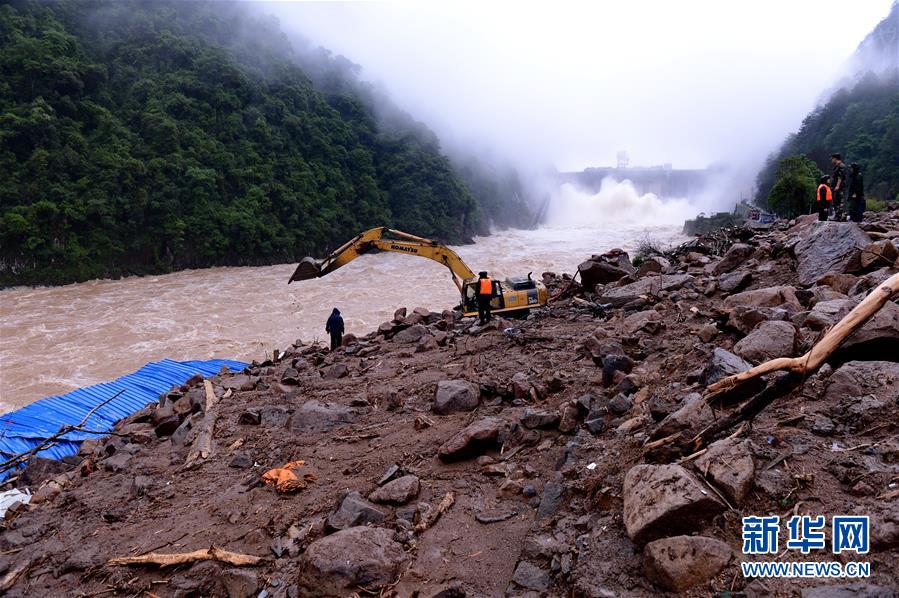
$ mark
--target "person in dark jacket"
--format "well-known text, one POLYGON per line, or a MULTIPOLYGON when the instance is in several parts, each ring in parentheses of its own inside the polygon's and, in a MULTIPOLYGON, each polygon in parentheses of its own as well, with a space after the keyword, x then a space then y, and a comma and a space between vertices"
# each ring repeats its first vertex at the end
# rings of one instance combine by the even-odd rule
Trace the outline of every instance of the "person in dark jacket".
POLYGON ((863 179, 859 164, 853 162, 850 166, 848 193, 848 200, 850 219, 854 222, 861 222, 866 206, 863 179))
POLYGON ((341 346, 344 332, 344 322, 339 310, 335 307, 327 321, 325 331, 330 334, 331 344, 331 351, 335 350, 341 346))
POLYGON ((834 220, 840 221, 844 220, 844 199, 846 195, 847 178, 846 167, 839 152, 831 155, 831 162, 833 167, 833 171, 831 177, 831 186, 833 198, 833 202, 834 220))
POLYGON ((491 318, 491 300, 495 293, 493 282, 489 277, 486 271, 479 272, 479 278, 477 282, 477 302, 479 318, 479 323, 483 325, 489 322, 491 318))

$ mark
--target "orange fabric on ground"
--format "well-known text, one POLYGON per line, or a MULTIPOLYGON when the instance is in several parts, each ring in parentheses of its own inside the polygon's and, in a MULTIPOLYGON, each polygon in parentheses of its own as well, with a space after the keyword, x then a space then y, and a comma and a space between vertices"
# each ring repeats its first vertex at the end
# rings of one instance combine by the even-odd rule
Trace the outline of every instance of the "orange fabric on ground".
POLYGON ((305 461, 299 460, 287 463, 283 467, 272 469, 263 474, 262 479, 265 484, 275 487, 276 492, 281 493, 295 492, 306 487, 307 483, 315 480, 317 478, 312 474, 304 474, 301 479, 291 470, 298 469, 304 465, 305 461))

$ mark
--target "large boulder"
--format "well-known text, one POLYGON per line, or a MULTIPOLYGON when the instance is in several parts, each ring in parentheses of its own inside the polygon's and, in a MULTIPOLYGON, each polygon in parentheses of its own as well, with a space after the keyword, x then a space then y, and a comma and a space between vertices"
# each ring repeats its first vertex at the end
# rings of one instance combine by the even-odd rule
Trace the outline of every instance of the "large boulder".
POLYGON ((747 261, 755 249, 747 244, 737 243, 730 247, 723 257, 714 267, 712 273, 717 276, 732 271, 747 261))
POLYGON ((300 434, 324 432, 354 421, 358 417, 351 409, 339 404, 325 402, 314 399, 310 399, 302 403, 290 418, 287 426, 292 432, 300 434))
POLYGON ((696 531, 724 509, 724 505, 703 484, 680 465, 666 464, 662 465, 638 465, 630 469, 625 476, 623 491, 623 517, 627 534, 635 544, 642 544, 669 535, 696 531))
MULTIPOLYGON (((428 332, 426 327, 421 324, 416 324, 397 332, 393 338, 395 342, 402 344, 409 344, 416 343, 428 332)), ((408 323, 408 318, 406 320, 408 323)))
POLYGON ((477 408, 479 403, 479 388, 466 380, 445 380, 438 382, 436 390, 433 411, 438 414, 443 415, 456 412, 471 411, 477 408))
POLYGON ((616 266, 600 260, 588 260, 579 264, 578 269, 580 273, 582 284, 586 290, 593 291, 597 284, 606 284, 617 281, 627 275, 628 272, 616 266))
POLYGON ((720 275, 717 280, 718 287, 722 292, 729 293, 735 293, 741 291, 752 282, 752 274, 748 271, 737 271, 720 275))
POLYGON ((663 291, 672 291, 680 288, 693 280, 692 276, 687 274, 661 275, 650 274, 632 283, 619 287, 604 289, 598 298, 598 302, 620 306, 630 302, 643 295, 656 295, 663 291))
POLYGON ((824 400, 829 401, 838 401, 871 395, 877 400, 886 401, 892 400, 894 406, 899 407, 896 402, 899 397, 899 363, 888 361, 851 361, 838 368, 827 380, 828 384, 824 393, 824 400))
POLYGON ((769 320, 781 320, 785 321, 790 319, 791 313, 781 308, 754 307, 745 305, 736 305, 729 308, 727 326, 736 330, 745 335, 750 333, 759 323, 769 320))
POLYGON ((300 560, 299 587, 302 596, 314 596, 341 597, 351 595, 360 585, 370 589, 384 586, 394 581, 408 557, 401 544, 393 540, 393 533, 386 529, 359 526, 350 528, 316 540, 309 545, 300 560))
POLYGON ((816 331, 831 327, 849 312, 854 307, 855 302, 849 299, 834 299, 817 302, 805 318, 803 322, 803 326, 816 331))
POLYGON ((454 435, 439 447, 438 454, 442 461, 454 461, 474 457, 496 446, 496 442, 502 427, 502 420, 492 417, 484 417, 472 423, 454 435))
POLYGON ((661 329, 663 317, 661 313, 652 309, 650 309, 632 314, 624 319, 622 326, 622 330, 627 335, 633 335, 640 331, 645 331, 653 335, 661 329))
POLYGON ((800 285, 809 286, 825 273, 852 273, 861 270, 860 256, 862 251, 871 241, 870 237, 853 222, 822 222, 805 229, 794 249, 797 260, 797 273, 800 285))
POLYGON ((738 506, 742 505, 752 487, 755 474, 755 467, 748 440, 740 441, 728 438, 716 442, 710 445, 705 453, 698 458, 695 462, 696 469, 716 486, 726 498, 738 506))
POLYGON ((644 564, 647 578, 661 588, 674 592, 682 592, 708 580, 716 575, 726 566, 733 556, 731 548, 725 543, 717 539, 700 536, 685 536, 681 535, 657 540, 648 544, 644 552, 644 564))
POLYGON ((736 343, 733 352, 752 363, 758 364, 776 357, 792 357, 795 352, 797 342, 796 331, 791 323, 783 321, 767 321, 762 323, 748 335, 736 343))

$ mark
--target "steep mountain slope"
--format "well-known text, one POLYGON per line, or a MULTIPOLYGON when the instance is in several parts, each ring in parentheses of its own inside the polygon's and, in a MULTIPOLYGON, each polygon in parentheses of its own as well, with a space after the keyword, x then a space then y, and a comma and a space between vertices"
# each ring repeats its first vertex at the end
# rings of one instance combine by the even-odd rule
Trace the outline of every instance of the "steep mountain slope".
POLYGON ((216 265, 259 264, 290 261, 308 253, 321 253, 367 226, 385 224, 458 243, 487 230, 487 218, 446 157, 433 133, 379 97, 378 108, 343 59, 307 49, 294 50, 274 20, 256 16, 244 5, 218 2, 17 2, 0 7, 0 200, 0 284, 60 283, 91 278, 216 265))
POLYGON ((798 131, 788 137, 781 148, 770 156, 757 178, 757 202, 764 205, 773 186, 778 165, 785 157, 802 154, 810 158, 825 172, 830 172, 830 155, 835 152, 842 153, 846 162, 857 162, 862 166, 868 194, 883 199, 894 199, 899 191, 899 76, 899 3, 894 3, 891 12, 864 40, 849 63, 850 72, 827 98, 806 117, 798 131))

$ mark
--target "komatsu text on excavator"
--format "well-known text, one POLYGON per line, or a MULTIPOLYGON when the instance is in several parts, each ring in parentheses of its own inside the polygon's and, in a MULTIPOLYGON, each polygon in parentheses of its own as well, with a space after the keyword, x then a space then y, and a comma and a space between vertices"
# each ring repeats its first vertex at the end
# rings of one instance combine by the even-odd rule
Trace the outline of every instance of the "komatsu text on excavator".
MULTIPOLYGON (((453 281, 460 290, 462 312, 467 316, 477 316, 476 284, 478 280, 474 273, 453 250, 434 241, 385 227, 377 227, 361 233, 338 248, 321 261, 306 256, 299 264, 288 282, 307 280, 324 276, 343 266, 363 254, 373 250, 387 251, 428 258, 444 265, 450 270, 453 281)), ((525 277, 511 277, 498 283, 498 291, 491 302, 492 313, 525 312, 531 308, 547 304, 547 290, 544 284, 535 280, 529 274, 525 277)))

